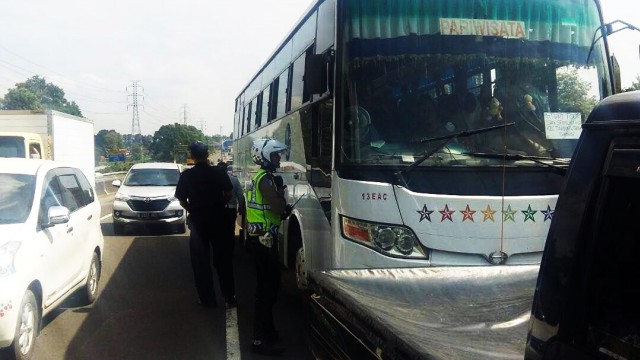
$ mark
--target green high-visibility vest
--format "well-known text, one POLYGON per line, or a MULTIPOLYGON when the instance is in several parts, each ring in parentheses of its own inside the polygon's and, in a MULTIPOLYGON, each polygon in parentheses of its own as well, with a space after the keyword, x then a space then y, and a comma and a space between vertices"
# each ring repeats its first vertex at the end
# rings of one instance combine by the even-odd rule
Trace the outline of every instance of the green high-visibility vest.
POLYGON ((271 211, 270 205, 265 203, 265 200, 259 188, 259 184, 263 177, 268 174, 264 169, 260 169, 256 175, 254 176, 246 194, 247 206, 246 212, 248 229, 247 230, 248 235, 254 236, 263 235, 268 232, 271 232, 274 237, 277 237, 278 229, 280 225, 281 221, 280 215, 271 211))

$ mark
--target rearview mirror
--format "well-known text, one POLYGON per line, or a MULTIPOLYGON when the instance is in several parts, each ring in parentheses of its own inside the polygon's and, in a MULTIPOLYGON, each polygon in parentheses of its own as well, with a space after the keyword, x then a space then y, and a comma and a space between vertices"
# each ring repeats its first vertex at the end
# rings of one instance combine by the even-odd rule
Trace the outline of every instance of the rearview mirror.
POLYGON ((69 209, 63 206, 51 206, 48 210, 48 220, 47 224, 44 224, 44 227, 51 227, 56 225, 63 224, 69 222, 70 218, 70 213, 69 209))
POLYGON ((112 186, 116 187, 120 187, 122 184, 121 180, 115 180, 112 182, 112 186))

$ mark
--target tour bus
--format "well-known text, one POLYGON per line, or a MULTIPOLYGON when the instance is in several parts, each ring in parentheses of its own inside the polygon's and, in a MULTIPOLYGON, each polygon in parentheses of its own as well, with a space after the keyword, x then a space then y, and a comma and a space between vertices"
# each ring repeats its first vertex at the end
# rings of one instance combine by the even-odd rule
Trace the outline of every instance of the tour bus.
POLYGON ((599 0, 488 0, 484 1, 420 0, 317 0, 235 99, 234 171, 246 186, 258 169, 249 156, 253 140, 272 137, 288 145, 279 170, 286 183, 287 201, 295 206, 292 215, 281 225, 279 247, 284 266, 295 268, 301 287, 308 269, 416 267, 458 265, 539 264, 565 173, 585 120, 598 101, 614 92, 614 70, 609 59, 605 28, 599 0))

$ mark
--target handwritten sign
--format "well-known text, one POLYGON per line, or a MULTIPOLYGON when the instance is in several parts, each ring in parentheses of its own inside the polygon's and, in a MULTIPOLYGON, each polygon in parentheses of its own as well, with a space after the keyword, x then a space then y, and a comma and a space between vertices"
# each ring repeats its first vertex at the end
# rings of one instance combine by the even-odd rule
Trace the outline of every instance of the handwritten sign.
POLYGON ((487 36, 492 36, 512 38, 527 38, 525 23, 522 21, 498 20, 472 19, 458 18, 440 18, 440 33, 443 35, 464 35, 487 36))
POLYGON ((579 139, 582 129, 581 114, 576 112, 569 113, 559 112, 544 112, 545 130, 547 139, 579 139))

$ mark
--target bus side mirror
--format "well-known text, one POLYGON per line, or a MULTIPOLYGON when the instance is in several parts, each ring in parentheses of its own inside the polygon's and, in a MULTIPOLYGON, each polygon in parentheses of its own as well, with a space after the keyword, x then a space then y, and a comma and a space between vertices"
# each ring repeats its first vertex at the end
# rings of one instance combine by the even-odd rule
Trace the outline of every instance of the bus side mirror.
POLYGON ((305 63, 305 71, 304 80, 305 92, 308 94, 323 94, 326 90, 326 64, 324 55, 321 54, 317 55, 313 55, 307 56, 305 63))
POLYGON ((620 93, 622 92, 621 81, 621 75, 620 68, 619 64, 615 55, 611 55, 611 62, 613 67, 614 83, 614 93, 620 93))
POLYGON ((305 60, 305 72, 304 79, 305 93, 310 95, 317 94, 321 95, 326 93, 327 91, 332 92, 333 90, 333 80, 334 72, 333 70, 335 54, 333 50, 328 50, 321 54, 308 55, 305 60))

